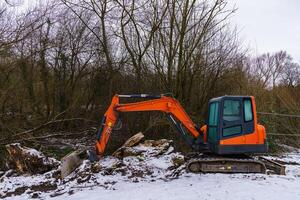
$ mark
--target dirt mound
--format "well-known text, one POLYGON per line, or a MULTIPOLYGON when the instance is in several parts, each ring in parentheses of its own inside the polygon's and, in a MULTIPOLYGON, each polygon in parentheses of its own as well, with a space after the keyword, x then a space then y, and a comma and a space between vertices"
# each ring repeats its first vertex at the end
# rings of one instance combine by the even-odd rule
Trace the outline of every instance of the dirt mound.
POLYGON ((123 146, 112 156, 108 156, 104 157, 97 162, 92 163, 86 159, 71 175, 64 179, 60 179, 60 169, 56 167, 60 162, 51 158, 44 157, 42 153, 36 150, 23 147, 18 144, 10 145, 10 159, 12 170, 5 172, 0 178, 0 182, 1 186, 0 197, 3 198, 15 195, 20 195, 25 198, 41 198, 49 196, 58 196, 66 193, 71 194, 78 190, 85 188, 102 187, 109 190, 114 190, 114 185, 121 182, 151 182, 159 180, 167 181, 178 177, 184 170, 184 156, 178 152, 174 152, 173 143, 171 140, 147 140, 141 143, 142 137, 135 137, 140 139, 133 144, 123 146))

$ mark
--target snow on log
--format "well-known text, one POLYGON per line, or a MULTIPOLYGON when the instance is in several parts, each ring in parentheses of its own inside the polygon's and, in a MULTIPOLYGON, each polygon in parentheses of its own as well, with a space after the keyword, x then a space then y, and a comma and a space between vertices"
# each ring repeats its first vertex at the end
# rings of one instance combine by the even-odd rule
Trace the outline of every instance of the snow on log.
POLYGON ((16 144, 10 144, 6 145, 6 149, 8 153, 7 164, 10 169, 13 169, 20 173, 42 174, 51 170, 58 167, 60 163, 55 159, 46 157, 43 153, 31 148, 25 147, 18 143, 14 143, 16 144))
MULTIPOLYGON (((134 146, 138 144, 142 141, 143 138, 144 140, 144 134, 141 132, 138 133, 128 139, 123 145, 123 146, 116 150, 113 154, 113 156, 117 157, 119 158, 124 156, 124 151, 125 151, 130 147, 134 146)), ((133 156, 136 154, 132 153, 132 157, 133 156)))

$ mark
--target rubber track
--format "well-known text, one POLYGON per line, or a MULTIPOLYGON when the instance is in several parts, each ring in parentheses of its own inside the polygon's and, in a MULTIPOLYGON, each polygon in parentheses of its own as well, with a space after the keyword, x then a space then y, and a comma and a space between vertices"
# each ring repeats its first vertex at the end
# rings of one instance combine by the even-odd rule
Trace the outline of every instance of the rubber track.
POLYGON ((187 162, 187 169, 189 172, 196 173, 266 173, 267 169, 263 161, 252 159, 245 159, 227 158, 223 158, 217 157, 219 158, 203 158, 191 159, 191 160, 187 162))

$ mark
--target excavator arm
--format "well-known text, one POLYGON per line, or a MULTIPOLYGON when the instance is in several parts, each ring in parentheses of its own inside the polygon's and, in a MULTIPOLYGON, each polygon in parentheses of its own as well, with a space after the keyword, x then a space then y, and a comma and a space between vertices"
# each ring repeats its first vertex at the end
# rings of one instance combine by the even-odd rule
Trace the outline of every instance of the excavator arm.
POLYGON ((101 126, 97 134, 96 151, 98 155, 103 155, 108 141, 111 133, 118 119, 119 112, 126 112, 149 111, 160 111, 166 113, 168 117, 175 127, 182 135, 188 144, 197 150, 201 144, 206 140, 206 136, 199 137, 202 132, 200 130, 194 123, 177 100, 171 97, 163 95, 156 95, 140 94, 138 95, 115 95, 112 100, 110 105, 103 117, 101 122, 101 126), (131 103, 120 103, 120 98, 142 98, 151 99, 143 101, 131 103), (187 134, 182 126, 189 132, 187 134))

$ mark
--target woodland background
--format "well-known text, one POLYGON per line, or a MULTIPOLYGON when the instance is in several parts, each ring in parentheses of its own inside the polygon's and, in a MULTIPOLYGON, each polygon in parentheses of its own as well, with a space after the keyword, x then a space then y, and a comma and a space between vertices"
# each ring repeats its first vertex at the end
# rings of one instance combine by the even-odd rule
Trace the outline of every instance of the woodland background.
MULTIPOLYGON (((255 95, 258 112, 300 115, 300 67, 285 50, 255 55, 241 43, 237 29, 231 24, 230 19, 236 9, 228 6, 226 0, 66 0, 44 1, 36 7, 24 10, 20 8, 18 1, 10 0, 0 2, 0 148, 2 153, 6 143, 19 142, 38 148, 59 157, 80 145, 93 145, 95 136, 101 117, 114 94, 143 93, 159 94, 164 93, 172 93, 181 103, 197 124, 204 124, 209 98, 225 95, 255 95)), ((108 148, 109 153, 118 147, 128 138, 139 131, 144 131, 149 138, 169 138, 174 140, 177 148, 186 149, 179 135, 174 131, 161 113, 133 113, 122 116, 123 124, 122 129, 113 133, 108 148)), ((260 123, 266 125, 271 151, 279 148, 278 144, 298 145, 300 131, 299 116, 281 116, 260 113, 259 118, 260 123)))

